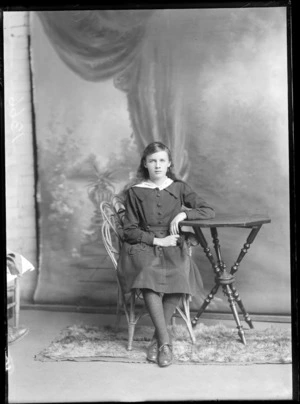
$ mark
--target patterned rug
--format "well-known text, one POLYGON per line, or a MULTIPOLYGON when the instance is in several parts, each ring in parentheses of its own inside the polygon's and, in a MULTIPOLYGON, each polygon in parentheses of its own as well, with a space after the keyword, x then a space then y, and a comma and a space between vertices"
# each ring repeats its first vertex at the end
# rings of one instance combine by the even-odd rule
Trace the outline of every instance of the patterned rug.
MULTIPOLYGON (((292 362, 291 347, 291 335, 290 330, 277 328, 273 326, 263 330, 245 329, 246 345, 242 344, 235 328, 229 328, 222 324, 207 326, 199 323, 194 329, 197 344, 192 344, 186 327, 182 325, 177 325, 172 328, 174 363, 179 364, 210 365, 219 364, 229 365, 274 364, 284 364, 292 362)), ((35 356, 35 360, 44 361, 115 361, 120 362, 151 363, 146 360, 146 349, 152 336, 153 329, 146 326, 137 326, 136 328, 132 351, 127 351, 127 328, 122 328, 117 331, 111 326, 104 326, 72 325, 63 330, 58 338, 50 344, 50 346, 35 356)))

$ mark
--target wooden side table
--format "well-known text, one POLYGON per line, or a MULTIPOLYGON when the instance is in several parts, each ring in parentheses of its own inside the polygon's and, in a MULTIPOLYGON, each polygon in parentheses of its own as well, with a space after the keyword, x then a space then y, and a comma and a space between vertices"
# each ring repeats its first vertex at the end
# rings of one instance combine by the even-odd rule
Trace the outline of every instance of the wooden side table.
POLYGON ((246 344, 246 341, 243 328, 241 325, 238 314, 236 304, 238 305, 243 315, 246 322, 250 328, 254 328, 250 317, 245 308, 237 290, 234 284, 235 280, 235 274, 238 270, 241 262, 257 235, 263 224, 270 223, 271 219, 266 216, 257 214, 257 215, 242 216, 226 214, 219 214, 214 219, 198 220, 187 220, 180 222, 180 226, 189 226, 193 227, 196 237, 204 251, 215 273, 215 284, 195 316, 192 321, 192 327, 196 326, 198 319, 208 306, 221 286, 225 295, 227 296, 230 307, 237 325, 238 333, 243 343, 246 344), (251 229, 246 241, 241 250, 237 259, 228 273, 226 266, 222 258, 220 244, 218 236, 218 227, 248 228, 251 229), (217 259, 217 262, 214 258, 202 230, 209 227, 212 238, 217 259))

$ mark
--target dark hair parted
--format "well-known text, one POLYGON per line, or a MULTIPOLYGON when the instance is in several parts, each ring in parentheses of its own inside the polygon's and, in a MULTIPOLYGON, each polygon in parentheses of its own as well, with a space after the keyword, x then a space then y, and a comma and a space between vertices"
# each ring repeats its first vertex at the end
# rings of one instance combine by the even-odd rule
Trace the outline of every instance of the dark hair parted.
POLYGON ((137 179, 140 180, 149 179, 149 174, 148 170, 145 166, 146 160, 147 157, 153 154, 158 152, 163 151, 167 152, 168 157, 171 164, 166 174, 167 176, 168 177, 174 180, 178 180, 174 172, 174 167, 172 157, 170 150, 167 146, 162 143, 158 141, 156 141, 151 143, 145 148, 141 158, 140 164, 137 171, 137 179))
POLYGON ((137 171, 135 178, 132 179, 125 185, 123 189, 119 194, 121 198, 125 199, 128 191, 131 187, 141 182, 146 179, 149 179, 149 174, 148 170, 145 166, 146 158, 152 154, 162 151, 166 151, 168 155, 169 160, 171 164, 167 171, 166 175, 174 181, 178 181, 182 182, 183 181, 177 178, 174 172, 172 156, 170 151, 167 146, 160 142, 156 141, 151 143, 145 148, 141 158, 140 164, 137 171))

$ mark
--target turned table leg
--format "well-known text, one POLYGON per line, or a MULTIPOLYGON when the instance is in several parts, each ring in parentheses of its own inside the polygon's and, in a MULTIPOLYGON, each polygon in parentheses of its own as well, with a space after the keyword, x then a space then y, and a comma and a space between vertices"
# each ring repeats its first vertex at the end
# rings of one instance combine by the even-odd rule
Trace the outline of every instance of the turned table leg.
POLYGON ((245 244, 244 244, 236 261, 232 267, 230 272, 231 274, 235 274, 238 270, 240 263, 248 251, 250 247, 257 235, 259 231, 262 226, 260 225, 261 226, 257 226, 253 227, 247 239, 245 244))
MULTIPOLYGON (((220 274, 222 269, 221 268, 220 263, 217 264, 214 259, 205 237, 202 231, 199 227, 195 227, 194 230, 197 238, 200 244, 203 249, 206 256, 210 262, 214 271, 216 275, 216 277, 220 276, 220 274)), ((193 327, 196 326, 198 320, 201 315, 205 310, 210 303, 214 296, 217 292, 219 288, 219 285, 217 281, 216 284, 208 295, 198 312, 196 316, 193 318, 192 323, 193 327)))
POLYGON ((240 322, 236 306, 234 297, 233 296, 231 288, 229 284, 225 285, 223 285, 223 291, 226 296, 227 294, 229 304, 235 320, 237 325, 238 333, 244 345, 246 345, 246 341, 243 328, 240 322))
POLYGON ((231 284, 230 287, 232 291, 233 296, 239 307, 244 317, 245 321, 249 326, 252 330, 254 327, 252 321, 248 313, 245 308, 237 290, 233 284, 231 284))
POLYGON ((201 315, 205 310, 210 303, 214 296, 217 292, 219 288, 219 286, 220 285, 216 284, 206 298, 203 303, 196 315, 193 319, 192 322, 192 326, 195 327, 199 318, 201 315))
POLYGON ((198 319, 208 306, 221 285, 225 295, 227 296, 230 307, 237 325, 238 333, 243 343, 246 344, 245 334, 238 315, 237 304, 240 309, 246 322, 250 328, 254 328, 250 317, 244 306, 242 301, 236 288, 234 285, 235 279, 234 275, 237 271, 241 262, 257 235, 262 225, 258 225, 251 228, 251 232, 247 238, 246 243, 244 244, 236 261, 229 272, 226 270, 226 266, 221 255, 221 249, 217 229, 216 227, 211 227, 210 229, 215 251, 217 258, 217 263, 214 259, 210 249, 202 231, 200 227, 195 227, 194 229, 196 236, 208 259, 209 260, 216 275, 215 281, 216 283, 193 319, 192 322, 193 328, 197 323, 198 319))

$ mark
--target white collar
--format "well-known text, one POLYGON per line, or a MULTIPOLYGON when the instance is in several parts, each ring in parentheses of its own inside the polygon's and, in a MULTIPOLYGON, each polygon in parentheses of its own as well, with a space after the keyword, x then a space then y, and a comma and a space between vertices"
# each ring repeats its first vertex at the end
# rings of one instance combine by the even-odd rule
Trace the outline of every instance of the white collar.
POLYGON ((159 190, 162 190, 166 188, 173 183, 173 180, 171 178, 167 178, 160 186, 157 185, 151 181, 150 180, 141 182, 141 183, 134 185, 134 187, 150 188, 151 189, 159 188, 159 190))

